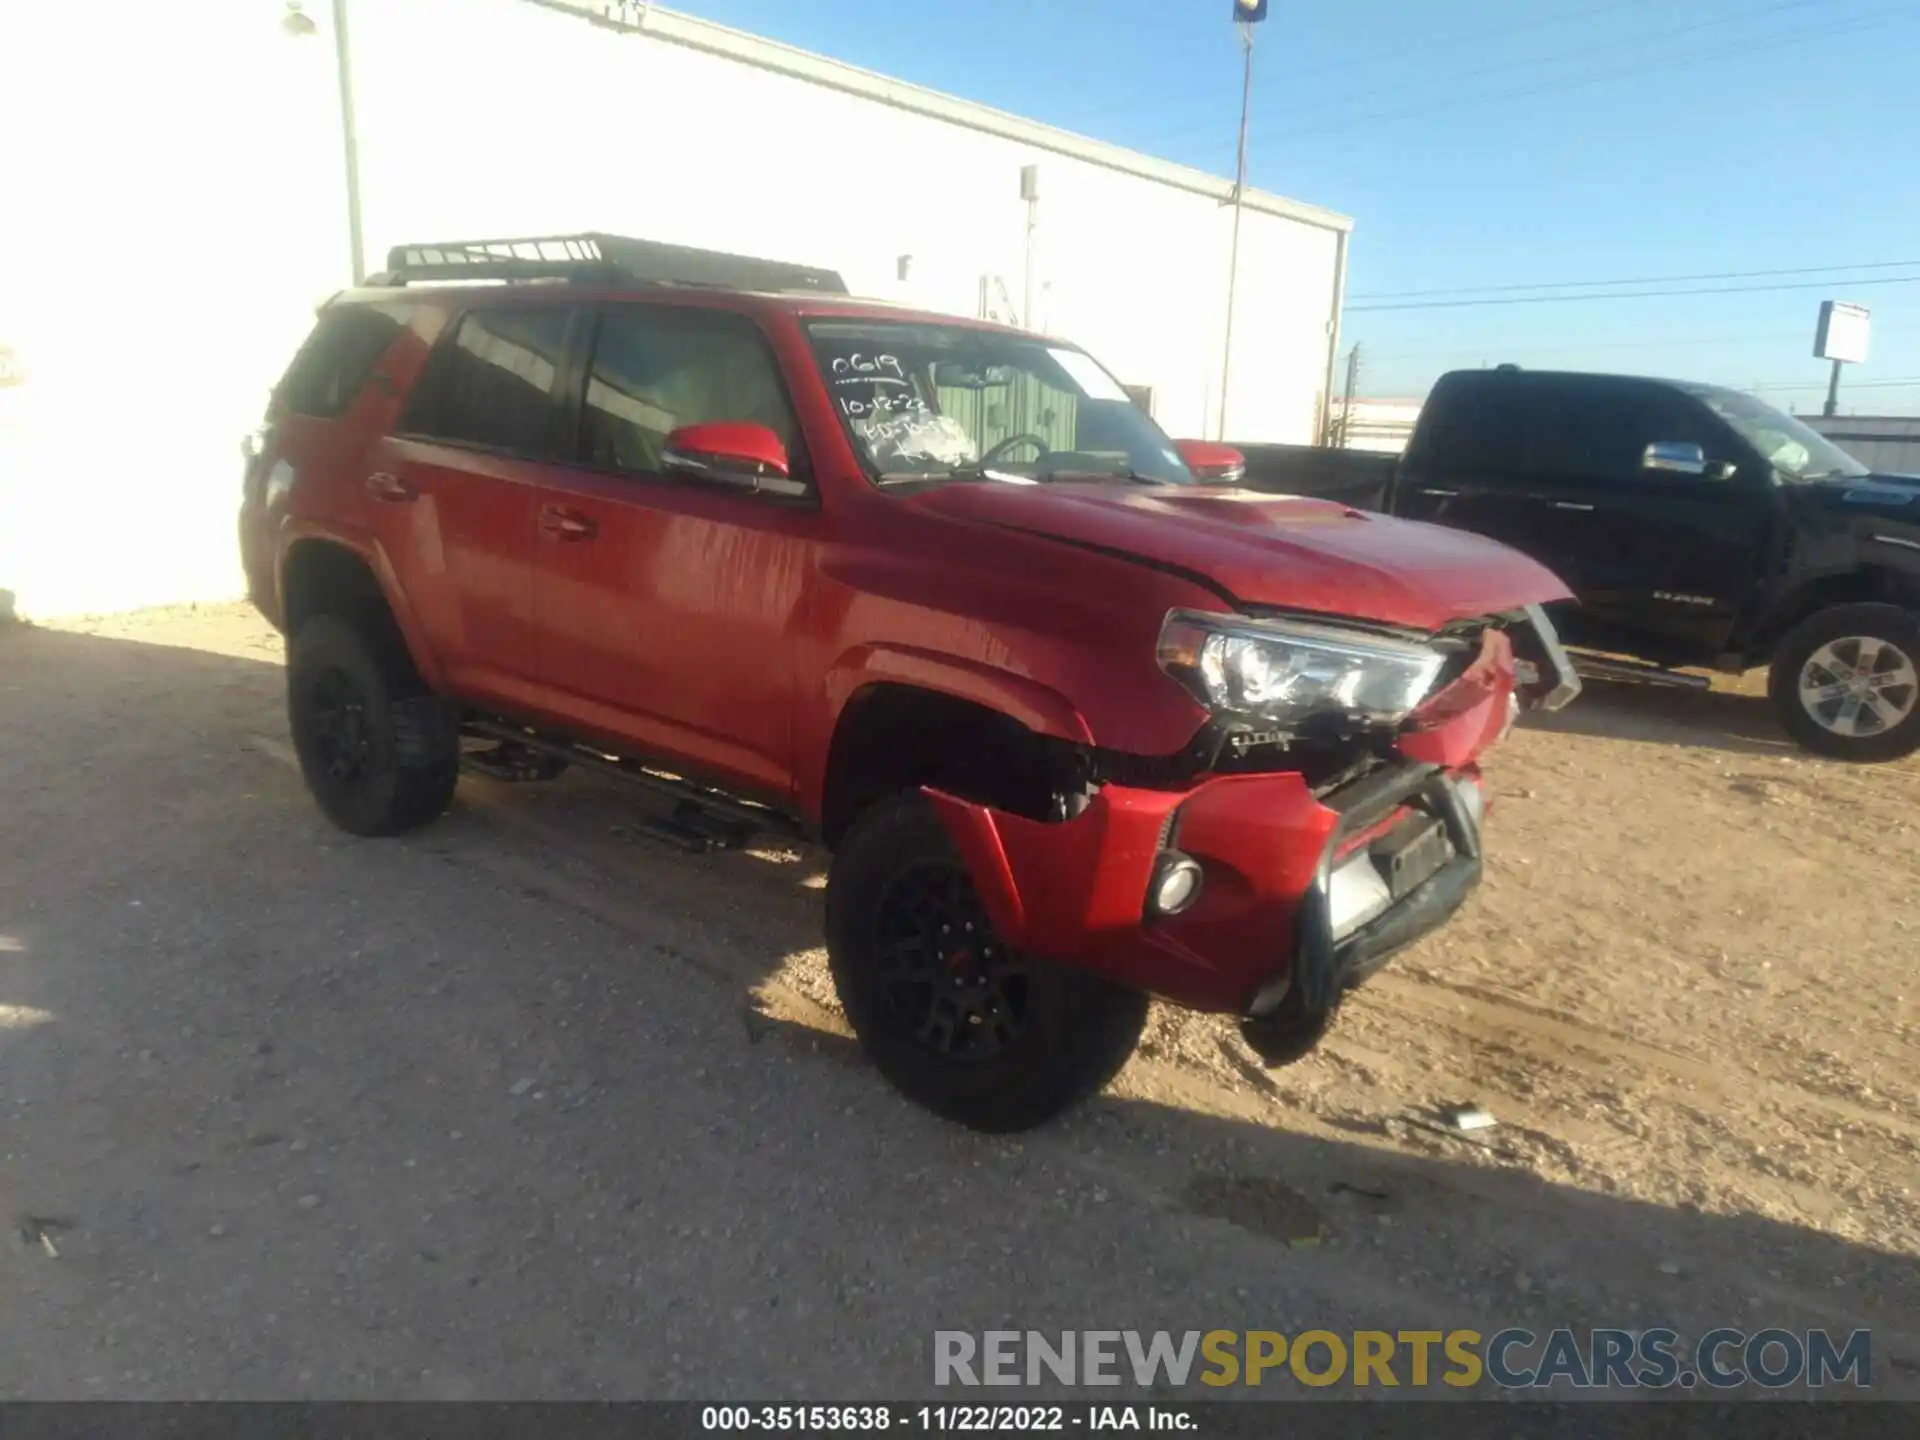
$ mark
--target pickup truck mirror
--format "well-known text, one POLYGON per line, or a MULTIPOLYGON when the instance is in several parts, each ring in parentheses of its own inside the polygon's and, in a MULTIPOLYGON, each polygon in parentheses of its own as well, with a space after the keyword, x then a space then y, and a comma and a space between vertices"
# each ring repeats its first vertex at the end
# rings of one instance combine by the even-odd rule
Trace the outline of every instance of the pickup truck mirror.
POLYGON ((715 422, 679 427, 667 436, 661 463, 667 473, 752 491, 788 496, 805 494, 804 484, 791 478, 788 453, 781 439, 768 426, 751 422, 715 422))
POLYGON ((1694 443, 1657 441, 1648 445, 1643 454, 1643 468, 1648 470, 1700 477, 1709 476, 1709 467, 1702 447, 1694 443))
POLYGON ((1175 441, 1175 446, 1183 461, 1199 480, 1205 483, 1238 484, 1245 476, 1245 458, 1237 449, 1221 443, 1187 439, 1175 441))

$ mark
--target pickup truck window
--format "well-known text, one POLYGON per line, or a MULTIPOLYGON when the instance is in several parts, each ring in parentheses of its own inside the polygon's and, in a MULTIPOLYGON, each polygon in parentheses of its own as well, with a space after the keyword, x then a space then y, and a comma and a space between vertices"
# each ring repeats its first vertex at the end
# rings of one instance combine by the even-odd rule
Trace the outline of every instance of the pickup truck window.
POLYGON ((876 321, 814 321, 807 328, 820 371, 856 451, 873 479, 1128 480, 1191 485, 1195 479, 1165 434, 1130 398, 1126 390, 1083 351, 1035 338, 954 325, 876 321))
POLYGON ((1857 478, 1870 473, 1867 467, 1802 422, 1745 393, 1706 386, 1690 386, 1686 388, 1745 438, 1774 469, 1791 482, 1857 478))
POLYGON ((1527 468, 1534 474, 1626 483, 1647 479, 1642 460, 1646 447, 1659 441, 1697 444, 1712 458, 1726 458, 1713 452, 1727 448, 1708 415, 1679 395, 1656 385, 1605 380, 1562 380, 1557 377, 1532 377, 1526 404, 1527 468))
POLYGON ((775 359, 762 333, 749 317, 726 311, 651 305, 610 306, 601 317, 582 415, 581 452, 588 464, 645 474, 659 471, 667 434, 681 426, 724 421, 761 423, 776 432, 797 462, 799 429, 782 384, 775 359))
POLYGON ((552 415, 551 398, 572 312, 557 306, 474 309, 461 317, 454 335, 436 346, 400 425, 400 432, 520 455, 540 456, 551 452, 552 415))
POLYGON ((1506 475, 1518 471, 1521 459, 1521 418, 1524 410, 1511 378, 1497 376, 1487 381, 1443 382, 1426 403, 1408 454, 1409 462, 1442 474, 1506 475))

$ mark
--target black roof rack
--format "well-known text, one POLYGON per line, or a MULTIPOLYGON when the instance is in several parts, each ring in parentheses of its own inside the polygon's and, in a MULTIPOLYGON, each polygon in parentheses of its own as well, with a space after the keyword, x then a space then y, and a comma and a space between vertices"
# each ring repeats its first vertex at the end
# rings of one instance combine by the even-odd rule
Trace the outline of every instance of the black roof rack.
POLYGON ((398 286, 451 281, 540 281, 603 285, 666 284, 760 291, 847 294, 847 288, 837 272, 783 262, 604 234, 590 233, 558 237, 397 245, 389 251, 386 273, 370 278, 369 284, 398 286))

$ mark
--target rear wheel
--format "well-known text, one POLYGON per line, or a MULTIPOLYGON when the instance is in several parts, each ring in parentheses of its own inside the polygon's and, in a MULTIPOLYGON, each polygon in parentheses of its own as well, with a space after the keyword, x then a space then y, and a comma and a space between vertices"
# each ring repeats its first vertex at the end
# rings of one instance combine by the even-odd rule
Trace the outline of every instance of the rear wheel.
POLYGON ((459 736, 449 707, 421 687, 404 652, 337 615, 320 615, 304 624, 289 643, 287 666, 289 721, 303 776, 320 809, 339 828, 360 836, 389 836, 416 828, 438 817, 448 805, 458 778, 459 736))
POLYGON ((1770 698, 1788 735, 1808 750, 1837 759, 1863 763, 1893 761, 1920 749, 1920 619, 1914 612, 1889 604, 1856 604, 1817 612, 1790 632, 1778 646, 1769 678, 1770 698))
POLYGON ((886 1078, 910 1098, 945 1117, 986 1132, 1018 1131, 1040 1124, 1107 1083, 1124 1065, 1145 1026, 1147 997, 1087 973, 1008 950, 996 935, 966 870, 932 807, 916 793, 883 801, 856 819, 836 851, 829 885, 827 927, 830 964, 842 1003, 862 1044, 886 1078))

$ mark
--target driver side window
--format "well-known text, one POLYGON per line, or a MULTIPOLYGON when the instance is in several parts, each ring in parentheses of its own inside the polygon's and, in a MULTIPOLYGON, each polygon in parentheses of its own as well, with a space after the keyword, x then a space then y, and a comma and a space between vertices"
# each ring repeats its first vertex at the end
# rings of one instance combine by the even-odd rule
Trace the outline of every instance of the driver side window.
POLYGON ((629 305, 608 307, 601 318, 581 416, 581 458, 600 468, 646 473, 659 473, 667 434, 682 426, 721 421, 754 422, 770 427, 786 447, 797 474, 802 463, 799 430, 770 347, 752 319, 728 311, 629 305))

